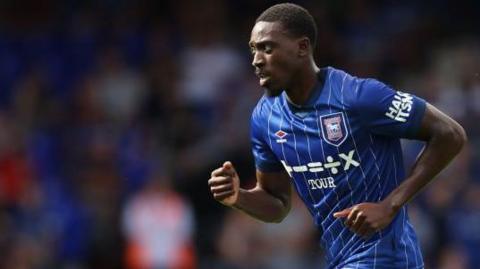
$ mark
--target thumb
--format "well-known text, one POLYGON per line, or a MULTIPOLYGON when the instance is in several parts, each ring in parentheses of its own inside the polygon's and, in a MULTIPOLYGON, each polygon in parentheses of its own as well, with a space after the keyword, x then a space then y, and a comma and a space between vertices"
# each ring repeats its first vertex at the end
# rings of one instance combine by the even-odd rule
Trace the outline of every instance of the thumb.
POLYGON ((227 171, 233 173, 235 173, 235 170, 232 163, 230 161, 226 161, 225 163, 224 161, 223 168, 227 171))
POLYGON ((336 218, 340 218, 347 217, 349 214, 351 210, 350 208, 346 209, 345 209, 341 211, 336 212, 332 215, 336 218))

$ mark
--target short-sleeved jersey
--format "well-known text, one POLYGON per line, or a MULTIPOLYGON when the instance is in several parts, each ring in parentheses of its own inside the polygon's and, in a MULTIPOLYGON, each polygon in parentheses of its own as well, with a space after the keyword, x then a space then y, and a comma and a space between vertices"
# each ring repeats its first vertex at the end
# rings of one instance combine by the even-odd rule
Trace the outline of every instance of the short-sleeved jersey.
POLYGON ((400 139, 412 137, 419 129, 426 105, 425 101, 413 95, 395 90, 377 80, 357 78, 337 69, 326 67, 319 72, 319 82, 305 105, 297 106, 290 102, 285 92, 276 97, 262 96, 252 114, 251 125, 251 133, 253 152, 257 169, 263 172, 275 172, 284 169, 288 172, 299 195, 311 213, 321 235, 320 241, 326 253, 326 259, 330 268, 423 268, 423 261, 416 235, 409 220, 406 207, 401 209, 390 225, 366 240, 353 233, 343 224, 343 220, 334 218, 333 213, 363 202, 377 202, 382 200, 405 179, 400 139))

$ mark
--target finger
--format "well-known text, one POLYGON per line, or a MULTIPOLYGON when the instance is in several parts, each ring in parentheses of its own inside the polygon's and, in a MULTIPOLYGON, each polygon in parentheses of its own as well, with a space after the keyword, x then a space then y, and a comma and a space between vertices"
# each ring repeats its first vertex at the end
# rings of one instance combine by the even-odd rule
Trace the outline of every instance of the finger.
POLYGON ((213 196, 216 200, 222 200, 229 197, 234 194, 234 191, 232 190, 228 191, 227 191, 219 193, 214 193, 213 196))
POLYGON ((212 177, 225 175, 226 171, 225 173, 225 169, 222 165, 222 167, 216 169, 212 171, 211 176, 212 177))
POLYGON ((232 181, 231 177, 227 176, 215 176, 217 177, 213 177, 208 180, 208 185, 211 186, 216 186, 218 185, 230 183, 232 181))
POLYGON ((351 228, 354 232, 358 233, 358 232, 360 228, 364 222, 365 218, 362 211, 361 211, 357 213, 352 225, 351 228))
POLYGON ((359 209, 356 207, 354 207, 350 212, 347 217, 344 223, 347 227, 351 228, 358 213, 359 213, 359 209))
POLYGON ((337 212, 336 212, 332 215, 336 218, 340 218, 347 217, 349 214, 351 210, 350 208, 337 212))
POLYGON ((234 175, 236 172, 234 168, 232 163, 230 161, 226 161, 223 165, 224 171, 231 175, 234 175))
POLYGON ((223 184, 225 185, 214 186, 210 188, 212 193, 220 193, 228 191, 233 190, 233 185, 231 184, 223 184))
POLYGON ((230 161, 226 161, 225 163, 224 161, 223 167, 226 169, 232 169, 233 167, 232 163, 230 161))

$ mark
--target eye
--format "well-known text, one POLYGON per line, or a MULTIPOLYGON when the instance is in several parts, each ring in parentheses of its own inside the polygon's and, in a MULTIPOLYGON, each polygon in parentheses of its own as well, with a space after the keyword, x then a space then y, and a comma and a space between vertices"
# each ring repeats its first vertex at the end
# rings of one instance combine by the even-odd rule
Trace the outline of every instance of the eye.
POLYGON ((250 47, 250 51, 253 56, 256 52, 256 49, 254 47, 250 47))
POLYGON ((264 49, 264 52, 267 54, 271 54, 273 50, 273 49, 270 45, 266 45, 264 49))

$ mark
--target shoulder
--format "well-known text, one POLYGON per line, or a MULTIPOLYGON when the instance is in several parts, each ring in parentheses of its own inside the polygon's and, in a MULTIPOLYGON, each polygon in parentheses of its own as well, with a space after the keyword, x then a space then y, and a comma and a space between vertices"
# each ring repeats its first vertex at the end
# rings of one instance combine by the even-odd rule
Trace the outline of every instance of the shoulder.
POLYGON ((332 91, 332 94, 337 94, 340 96, 348 97, 348 96, 352 95, 357 88, 361 86, 361 85, 365 79, 357 77, 343 70, 331 67, 327 67, 328 72, 327 73, 327 80, 330 87, 330 91, 332 91))
POLYGON ((363 108, 368 107, 373 105, 377 105, 382 103, 396 93, 394 89, 388 85, 374 78, 357 78, 356 82, 356 86, 352 93, 352 98, 351 98, 353 105, 359 108, 363 108))
POLYGON ((358 102, 362 103, 366 101, 367 103, 373 97, 378 96, 379 91, 392 89, 391 87, 380 81, 374 78, 366 77, 358 77, 350 74, 342 70, 330 67, 331 72, 329 72, 330 79, 330 83, 334 86, 342 91, 342 95, 344 95, 345 99, 348 103, 352 102, 356 103, 358 102))
POLYGON ((329 94, 332 98, 336 98, 337 102, 341 103, 344 108, 346 109, 350 108, 353 103, 355 103, 361 88, 364 87, 364 83, 366 79, 357 77, 343 70, 334 68, 332 67, 328 67, 328 73, 327 77, 329 88, 328 87, 329 94))
POLYGON ((328 73, 328 78, 330 82, 331 83, 335 84, 339 84, 341 85, 346 83, 350 83, 354 81, 358 78, 343 70, 332 67, 327 67, 328 73))

